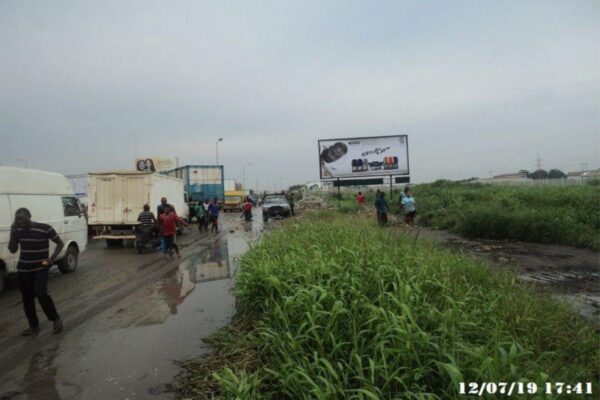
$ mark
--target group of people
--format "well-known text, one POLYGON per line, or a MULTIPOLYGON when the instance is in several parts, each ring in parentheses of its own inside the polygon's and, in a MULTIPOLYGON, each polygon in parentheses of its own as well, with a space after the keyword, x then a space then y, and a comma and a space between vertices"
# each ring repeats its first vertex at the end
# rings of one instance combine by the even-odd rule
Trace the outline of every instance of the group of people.
MULTIPOLYGON (((168 257, 172 257, 174 253, 180 258, 179 249, 176 242, 176 234, 179 225, 189 226, 188 222, 178 216, 174 206, 168 203, 167 199, 164 196, 157 208, 157 218, 150 210, 149 204, 144 205, 143 211, 138 217, 140 224, 140 229, 144 229, 158 234, 161 239, 163 253, 168 257)), ((219 211, 216 197, 210 205, 208 201, 197 203, 194 211, 199 223, 199 230, 208 232, 208 223, 212 223, 211 231, 219 233, 218 223, 219 211)))
MULTIPOLYGON (((404 214, 404 220, 405 224, 412 227, 413 226, 416 213, 416 203, 411 190, 407 185, 400 196, 400 206, 404 214)), ((387 224, 388 220, 389 207, 385 198, 385 193, 378 189, 376 195, 375 206, 377 213, 377 220, 379 225, 383 226, 387 224)), ((366 201, 365 195, 359 191, 356 199, 360 207, 365 207, 366 201)))
POLYGON ((194 209, 194 215, 198 221, 198 228, 200 232, 208 232, 208 228, 209 222, 211 225, 211 232, 219 233, 218 219, 219 217, 219 211, 217 198, 214 198, 212 202, 205 200, 204 202, 200 201, 195 205, 194 209))

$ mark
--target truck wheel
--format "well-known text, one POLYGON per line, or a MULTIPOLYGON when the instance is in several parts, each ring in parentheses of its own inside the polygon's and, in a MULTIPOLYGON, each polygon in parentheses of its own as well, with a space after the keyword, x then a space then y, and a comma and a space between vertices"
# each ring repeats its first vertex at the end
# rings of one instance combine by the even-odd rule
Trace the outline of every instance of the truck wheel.
POLYGON ((106 243, 108 247, 113 247, 122 246, 123 244, 123 239, 106 239, 106 243))
POLYGON ((69 246, 66 252, 64 257, 58 262, 58 267, 61 273, 65 274, 73 272, 76 270, 78 263, 78 249, 74 246, 69 246))

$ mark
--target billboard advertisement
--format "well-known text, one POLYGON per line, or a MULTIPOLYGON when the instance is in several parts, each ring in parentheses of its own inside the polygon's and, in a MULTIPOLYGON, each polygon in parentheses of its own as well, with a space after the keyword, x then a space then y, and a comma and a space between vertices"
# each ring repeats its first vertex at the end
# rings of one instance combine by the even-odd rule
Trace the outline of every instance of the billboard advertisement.
POLYGON ((400 175, 409 175, 408 146, 408 135, 368 137, 343 139, 318 140, 319 153, 320 173, 320 179, 349 178, 400 175))
POLYGON ((160 157, 148 157, 144 158, 135 158, 136 171, 155 172, 161 172, 177 168, 177 162, 176 158, 160 157))

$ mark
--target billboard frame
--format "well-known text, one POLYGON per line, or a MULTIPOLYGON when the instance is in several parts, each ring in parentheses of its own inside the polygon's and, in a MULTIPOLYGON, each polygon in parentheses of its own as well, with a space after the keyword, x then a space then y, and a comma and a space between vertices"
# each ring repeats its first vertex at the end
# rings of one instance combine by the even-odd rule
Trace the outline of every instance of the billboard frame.
POLYGON ((370 136, 346 138, 342 138, 320 139, 317 140, 318 154, 319 173, 321 181, 333 181, 345 179, 352 179, 374 177, 381 177, 406 176, 410 176, 410 164, 409 147, 408 134, 400 134, 398 135, 370 136), (374 175, 364 176, 342 177, 335 177, 325 178, 322 176, 321 159, 321 148, 320 143, 326 141, 333 141, 338 140, 342 141, 357 140, 367 139, 388 138, 392 138, 395 137, 404 137, 406 141, 407 153, 407 173, 397 173, 374 175))

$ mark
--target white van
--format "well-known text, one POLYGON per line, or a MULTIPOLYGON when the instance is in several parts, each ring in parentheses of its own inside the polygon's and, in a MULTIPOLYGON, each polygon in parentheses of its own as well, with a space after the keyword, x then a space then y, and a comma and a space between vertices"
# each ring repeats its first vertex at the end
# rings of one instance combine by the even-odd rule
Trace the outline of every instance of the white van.
MULTIPOLYGON (((73 272, 77 267, 79 254, 85 250, 87 243, 87 224, 79 204, 69 183, 64 176, 56 173, 18 168, 0 166, 0 293, 4 285, 5 277, 16 272, 17 262, 20 254, 11 254, 8 249, 8 244, 10 236, 10 227, 14 220, 15 211, 22 207, 29 209, 32 215, 32 221, 48 224, 52 226, 65 244, 64 248, 57 259, 58 269, 64 273, 73 272)), ((50 241, 50 254, 56 245, 50 241)))

